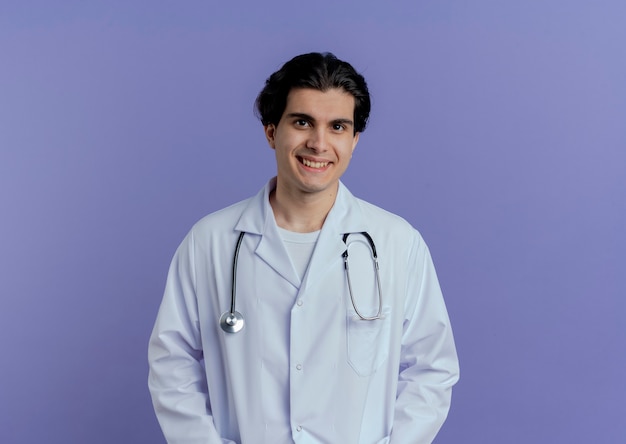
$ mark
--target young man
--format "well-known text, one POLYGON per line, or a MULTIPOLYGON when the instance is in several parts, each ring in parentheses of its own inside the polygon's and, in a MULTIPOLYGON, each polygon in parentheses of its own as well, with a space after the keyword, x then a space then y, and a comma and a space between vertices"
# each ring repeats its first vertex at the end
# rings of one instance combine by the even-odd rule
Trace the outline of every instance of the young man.
POLYGON ((311 53, 295 57, 268 79, 256 102, 268 143, 276 155, 277 174, 256 196, 205 217, 194 226, 177 251, 172 262, 163 299, 149 345, 149 385, 157 417, 169 444, 265 443, 340 444, 423 444, 432 442, 448 413, 452 387, 458 378, 458 363, 448 316, 427 247, 417 231, 404 220, 354 197, 340 181, 369 117, 370 101, 366 81, 347 63, 330 54, 311 53))

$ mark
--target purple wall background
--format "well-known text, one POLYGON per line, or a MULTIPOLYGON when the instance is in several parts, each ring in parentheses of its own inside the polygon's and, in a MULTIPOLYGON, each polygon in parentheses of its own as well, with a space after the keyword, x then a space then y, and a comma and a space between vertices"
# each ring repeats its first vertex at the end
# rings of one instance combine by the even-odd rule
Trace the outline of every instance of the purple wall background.
POLYGON ((624 400, 626 396, 625 260, 626 240, 626 3, 622 1, 411 1, 366 5, 362 1, 158 2, 3 2, 0 6, 0 363, 0 443, 163 443, 146 388, 146 346, 173 251, 193 222, 203 215, 256 192, 274 171, 273 156, 252 113, 252 102, 266 77, 295 53, 327 49, 352 62, 367 77, 375 100, 370 128, 363 135, 345 181, 354 193, 405 217, 421 230, 432 250, 453 322, 463 371, 450 416, 436 443, 626 443, 624 400))

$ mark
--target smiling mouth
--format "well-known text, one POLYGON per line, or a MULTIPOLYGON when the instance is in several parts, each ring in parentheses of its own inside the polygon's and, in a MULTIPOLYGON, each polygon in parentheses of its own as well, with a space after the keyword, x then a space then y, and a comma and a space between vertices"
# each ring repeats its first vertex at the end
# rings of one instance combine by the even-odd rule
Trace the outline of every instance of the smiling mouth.
POLYGON ((300 158, 300 162, 307 167, 319 169, 326 167, 330 162, 322 162, 310 161, 304 158, 300 158))

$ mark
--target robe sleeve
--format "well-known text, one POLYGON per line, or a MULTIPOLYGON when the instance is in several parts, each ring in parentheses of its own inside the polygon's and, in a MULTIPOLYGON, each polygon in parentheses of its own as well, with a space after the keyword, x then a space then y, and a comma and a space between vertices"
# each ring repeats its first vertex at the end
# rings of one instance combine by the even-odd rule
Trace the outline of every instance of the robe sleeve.
POLYGON ((235 441, 221 438, 214 424, 208 393, 199 325, 194 264, 194 240, 192 231, 179 247, 171 263, 163 298, 151 336, 148 349, 149 371, 148 383, 156 415, 168 444, 235 444, 235 441))
POLYGON ((450 407, 452 386, 456 383, 459 377, 459 365, 449 319, 430 254, 426 245, 416 231, 409 256, 409 277, 407 281, 405 311, 394 419, 391 436, 390 444, 427 444, 432 442, 446 418, 450 407))

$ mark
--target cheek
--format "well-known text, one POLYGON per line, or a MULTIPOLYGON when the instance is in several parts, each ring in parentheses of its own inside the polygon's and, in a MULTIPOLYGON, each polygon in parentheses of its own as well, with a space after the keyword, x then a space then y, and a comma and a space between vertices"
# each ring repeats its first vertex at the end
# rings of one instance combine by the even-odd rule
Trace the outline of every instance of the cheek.
POLYGON ((353 153, 356 146, 356 145, 350 142, 345 144, 345 148, 343 149, 344 157, 351 158, 353 153))
POLYGON ((279 149, 286 152, 291 150, 293 147, 297 146, 298 141, 297 136, 292 134, 288 132, 282 132, 277 134, 277 136, 274 140, 275 149, 279 149))
POLYGON ((286 146, 282 144, 276 144, 275 153, 275 155, 277 163, 285 165, 289 163, 292 156, 290 154, 290 150, 286 148, 286 146))

